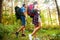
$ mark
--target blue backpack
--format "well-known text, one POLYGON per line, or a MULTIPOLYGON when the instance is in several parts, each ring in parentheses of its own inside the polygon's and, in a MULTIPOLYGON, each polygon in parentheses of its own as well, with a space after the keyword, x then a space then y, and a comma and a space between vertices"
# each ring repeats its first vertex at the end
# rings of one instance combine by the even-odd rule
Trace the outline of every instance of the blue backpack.
POLYGON ((21 12, 21 7, 20 9, 17 5, 15 8, 15 14, 17 19, 20 19, 20 16, 24 16, 24 14, 25 13, 21 12))

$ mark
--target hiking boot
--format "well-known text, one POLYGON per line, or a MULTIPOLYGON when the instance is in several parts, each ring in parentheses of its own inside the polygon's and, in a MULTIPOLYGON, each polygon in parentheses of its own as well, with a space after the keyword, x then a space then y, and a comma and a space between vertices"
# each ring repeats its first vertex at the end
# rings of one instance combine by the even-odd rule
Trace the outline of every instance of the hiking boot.
POLYGON ((19 32, 14 33, 16 34, 16 37, 18 37, 19 32))
POLYGON ((27 35, 23 34, 22 33, 22 37, 25 37, 27 35))
POLYGON ((32 36, 33 35, 29 34, 29 40, 32 40, 32 36))
POLYGON ((39 40, 39 38, 34 38, 34 40, 39 40))

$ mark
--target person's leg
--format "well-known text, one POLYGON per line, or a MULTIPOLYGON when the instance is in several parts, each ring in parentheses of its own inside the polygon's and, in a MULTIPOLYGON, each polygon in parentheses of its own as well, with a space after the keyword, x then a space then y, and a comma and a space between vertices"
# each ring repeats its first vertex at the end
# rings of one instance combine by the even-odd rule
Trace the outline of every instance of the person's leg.
POLYGON ((36 37, 36 33, 41 27, 40 23, 37 27, 36 25, 32 33, 33 34, 31 35, 36 37))
POLYGON ((41 30, 41 25, 39 26, 40 25, 36 26, 35 26, 34 30, 31 35, 34 36, 34 40, 39 40, 39 39, 36 33, 37 33, 40 28, 41 30))
POLYGON ((22 30, 22 34, 25 34, 25 27, 23 27, 22 30))
POLYGON ((25 16, 22 16, 22 26, 23 24, 22 28, 23 26, 22 31, 22 36, 25 36, 25 23, 26 19, 25 21, 25 16))
POLYGON ((36 33, 41 27, 41 22, 39 20, 39 16, 40 15, 36 14, 33 19, 33 23, 35 26, 35 27, 32 33, 32 36, 36 34, 36 33))
POLYGON ((19 28, 17 32, 18 32, 22 31, 22 34, 24 29, 25 31, 25 27, 23 26, 20 27, 22 28, 19 28))
POLYGON ((17 36, 20 31, 22 32, 22 36, 25 36, 25 27, 23 25, 22 27, 18 29, 17 34, 17 36))
POLYGON ((20 27, 16 33, 17 38, 20 31, 22 31, 22 36, 26 36, 25 35, 24 31, 25 33, 25 27, 23 25, 21 28, 20 27))
POLYGON ((23 16, 21 16, 21 20, 22 24, 21 28, 18 29, 17 34, 21 31, 22 31, 22 36, 26 36, 24 35, 25 29, 25 17, 23 16))
POLYGON ((40 25, 36 26, 35 27, 32 33, 30 34, 29 35, 29 39, 32 40, 32 36, 34 36, 34 38, 37 38, 36 33, 41 27, 41 25, 39 26, 40 25))
POLYGON ((32 21, 35 26, 35 27, 32 33, 30 34, 29 35, 29 39, 32 40, 32 36, 36 37, 36 32, 41 28, 41 24, 38 20, 38 15, 37 14, 32 18, 33 20, 32 21))

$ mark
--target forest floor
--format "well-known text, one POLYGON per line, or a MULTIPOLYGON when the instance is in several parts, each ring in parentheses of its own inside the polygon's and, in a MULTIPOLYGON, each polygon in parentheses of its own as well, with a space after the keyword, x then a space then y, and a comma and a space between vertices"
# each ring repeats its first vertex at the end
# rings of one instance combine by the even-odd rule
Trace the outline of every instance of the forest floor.
MULTIPOLYGON (((60 29, 42 29, 37 32, 37 37, 38 35, 39 40, 60 40, 60 29)), ((6 36, 2 39, 5 40, 29 40, 29 39, 28 35, 33 32, 29 30, 24 31, 26 32, 26 37, 22 37, 21 35, 21 31, 19 34, 17 39, 14 31, 14 33, 10 33, 9 36, 4 35, 6 36)), ((33 39, 34 39, 34 38, 33 37, 33 39)))

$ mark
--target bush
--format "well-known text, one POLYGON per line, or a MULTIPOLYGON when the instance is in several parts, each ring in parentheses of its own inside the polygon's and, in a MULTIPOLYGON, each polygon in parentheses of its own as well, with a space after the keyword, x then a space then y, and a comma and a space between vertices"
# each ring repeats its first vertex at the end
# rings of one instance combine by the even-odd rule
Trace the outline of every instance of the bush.
POLYGON ((10 35, 16 31, 19 26, 19 25, 16 24, 12 25, 6 25, 0 24, 0 40, 2 40, 4 38, 4 34, 6 37, 10 37, 10 35))
POLYGON ((3 24, 0 24, 0 40, 2 40, 2 39, 4 35, 4 28, 3 24))

